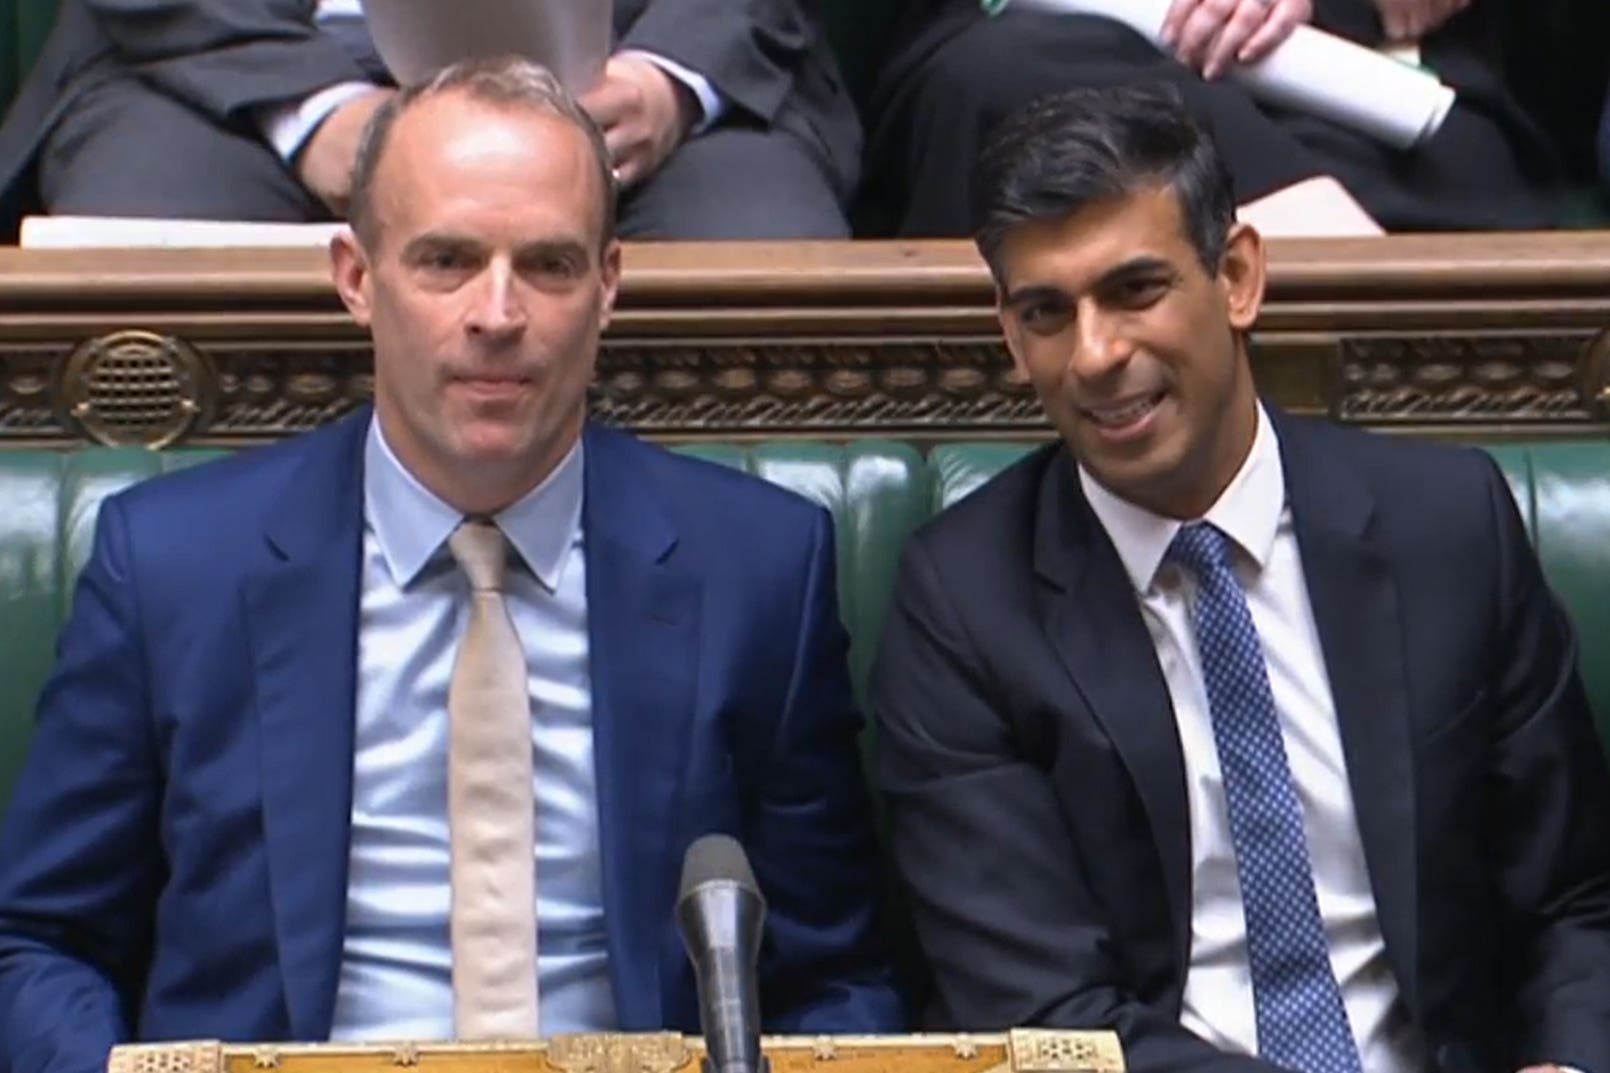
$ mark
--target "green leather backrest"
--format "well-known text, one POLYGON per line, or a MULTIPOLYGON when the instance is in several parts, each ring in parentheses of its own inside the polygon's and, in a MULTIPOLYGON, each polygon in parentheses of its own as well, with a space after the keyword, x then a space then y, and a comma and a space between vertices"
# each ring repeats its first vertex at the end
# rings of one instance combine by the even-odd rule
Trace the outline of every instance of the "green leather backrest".
POLYGON ((1581 670, 1603 740, 1610 749, 1610 525, 1610 442, 1588 443, 1556 442, 1528 445, 1504 445, 1489 448, 1507 478, 1551 586, 1576 625, 1581 670))
MULTIPOLYGON (((89 552, 95 514, 106 495, 148 476, 204 461, 217 453, 189 449, 160 453, 82 448, 71 452, 11 451, 0 457, 0 618, 0 810, 4 805, 29 732, 33 704, 51 663, 54 639, 66 614, 74 578, 89 552)), ((838 546, 841 611, 852 638, 851 666, 861 700, 904 540, 925 517, 964 496, 1030 448, 1027 444, 980 443, 940 445, 924 457, 906 443, 879 439, 842 445, 797 441, 683 448, 686 452, 740 468, 797 491, 834 513, 838 546)), ((1610 658, 1599 654, 1610 650, 1610 442, 1507 445, 1490 449, 1507 477, 1550 580, 1578 625, 1584 677, 1606 740, 1610 742, 1610 658)))
POLYGON ((0 576, 0 809, 4 809, 31 725, 32 706, 53 661, 54 639, 67 612, 74 578, 90 552, 96 511, 104 497, 141 479, 206 460, 217 453, 195 450, 167 452, 84 450, 72 452, 7 451, 0 458, 0 576))

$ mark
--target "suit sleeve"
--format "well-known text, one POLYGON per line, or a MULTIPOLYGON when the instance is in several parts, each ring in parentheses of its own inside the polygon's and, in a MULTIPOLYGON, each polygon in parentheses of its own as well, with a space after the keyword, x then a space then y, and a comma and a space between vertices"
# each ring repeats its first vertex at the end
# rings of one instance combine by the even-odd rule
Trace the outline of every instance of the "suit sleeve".
POLYGON ((793 86, 798 69, 804 63, 821 29, 797 0, 648 0, 646 8, 627 30, 619 47, 660 54, 702 75, 731 104, 767 124, 773 120, 793 86))
POLYGON ((1603 750, 1576 667, 1576 647, 1570 622, 1549 591, 1507 488, 1495 467, 1488 482, 1491 508, 1499 539, 1498 586, 1502 623, 1490 687, 1494 715, 1487 822, 1501 898, 1509 910, 1510 963, 1516 970, 1515 1004, 1520 1063, 1557 1063, 1596 1073, 1610 1070, 1610 791, 1603 750))
POLYGON ((827 514, 816 514, 797 626, 793 629, 794 655, 784 709, 757 787, 756 801, 745 820, 745 839, 758 880, 768 899, 767 942, 760 967, 764 1022, 768 1031, 800 1034, 897 1032, 905 1028, 905 1013, 879 920, 876 842, 858 744, 861 722, 852 700, 847 669, 847 639, 837 613, 833 536, 827 514))
POLYGON ((314 0, 82 0, 124 64, 154 88, 223 124, 247 124, 249 111, 261 106, 297 100, 339 82, 366 81, 367 76, 336 42, 321 32, 314 21, 314 0))
POLYGON ((117 500, 107 501, 99 516, 94 554, 80 577, 71 618, 59 642, 57 667, 41 697, 32 747, 0 832, 0 1069, 10 1073, 100 1073, 110 1047, 127 1039, 131 1005, 145 976, 155 898, 164 871, 158 833, 159 769, 152 732, 124 528, 117 500))
POLYGON ((955 571, 947 584, 919 539, 908 545, 874 673, 873 698, 879 729, 879 783, 888 804, 895 859, 907 887, 918 939, 934 977, 933 1029, 994 1031, 1022 1025, 1075 1029, 1117 1029, 1131 1070, 1272 1073, 1274 1068, 1251 1058, 1223 1053, 1180 1026, 1175 1018, 1137 1000, 1125 988, 1119 958, 1081 872, 1081 858, 1045 770, 1019 751, 977 648, 951 603, 949 592, 962 582, 955 571))

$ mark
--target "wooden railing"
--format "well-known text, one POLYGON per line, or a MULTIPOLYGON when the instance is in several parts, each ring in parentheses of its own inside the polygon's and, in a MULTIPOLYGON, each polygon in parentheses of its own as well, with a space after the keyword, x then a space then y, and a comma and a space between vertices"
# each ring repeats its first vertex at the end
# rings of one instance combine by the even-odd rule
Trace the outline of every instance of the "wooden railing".
MULTIPOLYGON (((660 244, 629 247, 620 305, 601 354, 593 407, 600 418, 668 439, 791 435, 1018 436, 1043 432, 1040 411, 999 345, 990 280, 967 243, 660 244)), ((1256 336, 1255 369, 1264 394, 1295 411, 1328 413, 1347 422, 1439 434, 1580 436, 1610 431, 1610 231, 1273 242, 1269 292, 1256 336)), ((346 316, 329 284, 322 250, 0 251, 0 444, 31 445, 77 441, 234 443, 270 438, 319 424, 360 403, 370 392, 371 357, 365 336, 346 316)))

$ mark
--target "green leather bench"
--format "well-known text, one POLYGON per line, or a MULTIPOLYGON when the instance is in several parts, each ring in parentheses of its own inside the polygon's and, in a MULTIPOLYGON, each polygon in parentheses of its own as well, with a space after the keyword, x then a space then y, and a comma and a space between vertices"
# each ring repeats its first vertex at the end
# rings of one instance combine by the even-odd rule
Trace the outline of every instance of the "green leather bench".
MULTIPOLYGON (((68 610, 74 576, 89 552, 95 514, 103 497, 137 480, 211 458, 214 452, 189 449, 160 453, 86 448, 68 452, 12 450, 0 457, 0 647, 0 811, 4 806, 29 734, 33 703, 51 664, 54 638, 68 610)), ((742 468, 795 490, 832 510, 837 523, 842 613, 852 637, 852 667, 859 690, 865 685, 903 541, 932 512, 966 494, 1027 449, 1021 444, 980 443, 940 445, 924 456, 902 442, 878 439, 843 446, 805 441, 779 441, 750 446, 705 445, 689 452, 742 468)), ((1610 742, 1610 442, 1508 444, 1491 448, 1507 475, 1548 574, 1578 623, 1587 685, 1606 740, 1610 742)))

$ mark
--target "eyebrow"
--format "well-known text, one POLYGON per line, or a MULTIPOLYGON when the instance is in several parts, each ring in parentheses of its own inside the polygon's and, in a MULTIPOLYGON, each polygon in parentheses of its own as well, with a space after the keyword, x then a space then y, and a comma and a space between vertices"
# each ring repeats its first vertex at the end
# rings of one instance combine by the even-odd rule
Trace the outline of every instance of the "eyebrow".
POLYGON ((467 237, 444 232, 427 232, 413 238, 403 246, 402 254, 405 258, 414 256, 423 251, 444 249, 459 251, 476 249, 480 245, 467 237))
MULTIPOLYGON (((470 237, 446 232, 428 232, 415 237, 406 244, 403 250, 404 257, 416 256, 423 251, 441 250, 466 251, 478 251, 484 248, 484 243, 470 237)), ((515 260, 519 261, 533 256, 549 256, 553 255, 587 257, 587 245, 579 239, 565 237, 539 240, 521 246, 515 253, 515 260)))
POLYGON ((588 245, 579 239, 571 238, 555 238, 540 240, 521 246, 516 253, 516 261, 536 255, 559 255, 580 257, 585 260, 588 253, 588 245))
MULTIPOLYGON (((1163 258, 1147 254, 1130 258, 1107 270, 1090 285, 1089 290, 1099 292, 1133 277, 1173 271, 1171 264, 1163 258)), ((1054 284, 1034 283, 1007 291, 1005 305, 1015 308, 1031 302, 1065 298, 1070 295, 1065 289, 1054 284)))

